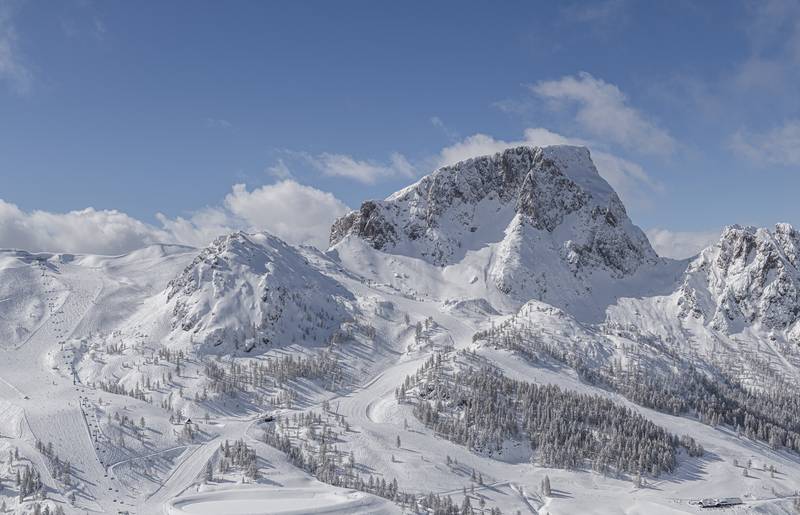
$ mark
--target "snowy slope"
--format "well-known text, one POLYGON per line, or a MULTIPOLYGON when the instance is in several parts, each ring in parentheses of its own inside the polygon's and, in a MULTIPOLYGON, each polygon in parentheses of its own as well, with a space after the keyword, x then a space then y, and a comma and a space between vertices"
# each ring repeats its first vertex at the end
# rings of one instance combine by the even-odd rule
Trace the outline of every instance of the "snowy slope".
POLYGON ((52 256, 45 254, 32 254, 22 251, 1 251, 0 256, 0 342, 7 347, 16 346, 28 339, 44 321, 49 307, 60 305, 64 299, 64 287, 59 282, 46 287, 42 278, 45 274, 44 270, 48 265, 47 259, 52 256))

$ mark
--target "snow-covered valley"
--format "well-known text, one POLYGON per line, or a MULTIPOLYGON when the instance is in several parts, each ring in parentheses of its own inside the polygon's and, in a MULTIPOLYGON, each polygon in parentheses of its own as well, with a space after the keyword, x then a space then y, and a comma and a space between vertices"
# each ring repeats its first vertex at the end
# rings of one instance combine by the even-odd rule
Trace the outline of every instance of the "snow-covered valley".
POLYGON ((292 246, 269 234, 233 233, 202 249, 158 244, 119 257, 0 251, 0 496, 5 510, 17 513, 251 514, 256 513, 421 513, 654 514, 703 513, 702 499, 737 499, 723 513, 795 514, 800 499, 800 234, 784 223, 772 230, 730 227, 715 246, 686 261, 658 257, 613 190, 597 172, 585 147, 520 147, 443 168, 382 201, 371 201, 333 224, 330 250, 292 246))

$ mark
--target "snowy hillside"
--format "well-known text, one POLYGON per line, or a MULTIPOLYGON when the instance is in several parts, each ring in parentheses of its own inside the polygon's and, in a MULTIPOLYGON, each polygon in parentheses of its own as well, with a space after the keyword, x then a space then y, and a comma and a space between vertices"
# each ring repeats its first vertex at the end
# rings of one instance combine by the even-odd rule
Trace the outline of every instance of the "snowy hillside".
POLYGON ((721 513, 791 514, 800 503, 800 381, 798 232, 783 223, 773 230, 729 227, 718 242, 690 260, 660 259, 582 147, 516 148, 442 168, 382 201, 370 201, 334 223, 328 252, 290 245, 267 233, 226 235, 202 249, 156 244, 119 257, 0 251, 0 501, 14 513, 251 514, 255 513, 574 514, 649 514, 705 513, 701 499, 735 502, 721 513))
POLYGON ((171 313, 170 326, 174 332, 181 331, 191 334, 195 343, 216 346, 224 344, 248 351, 257 347, 281 346, 308 340, 321 344, 326 342, 348 316, 348 305, 354 298, 346 289, 314 268, 307 256, 315 251, 297 249, 270 235, 235 233, 218 239, 205 249, 167 286, 165 310, 171 313))
POLYGON ((15 346, 27 340, 45 318, 49 307, 62 304, 64 290, 62 285, 55 282, 47 287, 41 279, 45 274, 44 269, 48 266, 47 259, 51 256, 40 254, 36 255, 21 251, 4 251, 0 256, 0 339, 4 346, 15 346))

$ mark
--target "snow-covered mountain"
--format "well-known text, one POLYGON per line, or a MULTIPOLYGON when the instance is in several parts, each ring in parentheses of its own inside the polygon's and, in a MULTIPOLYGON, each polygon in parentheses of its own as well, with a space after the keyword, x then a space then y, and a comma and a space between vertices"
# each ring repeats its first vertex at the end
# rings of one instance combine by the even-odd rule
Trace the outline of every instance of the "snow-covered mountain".
POLYGON ((382 201, 366 201, 360 209, 341 218, 333 226, 330 239, 334 249, 346 248, 354 237, 387 254, 417 258, 437 267, 457 267, 477 260, 483 273, 475 276, 476 281, 483 279, 486 285, 521 303, 533 298, 576 311, 596 314, 616 297, 637 294, 663 287, 663 277, 675 278, 675 263, 659 259, 643 232, 631 222, 619 197, 597 171, 586 147, 552 146, 543 148, 518 147, 490 156, 479 157, 442 168, 382 201), (648 270, 648 278, 642 282, 642 270, 648 270))
POLYGON ((679 300, 682 315, 700 318, 714 328, 737 333, 747 326, 757 324, 768 330, 787 331, 796 341, 800 342, 800 257, 800 235, 790 224, 777 224, 773 230, 762 228, 731 226, 727 227, 716 244, 705 250, 689 265, 679 300))
POLYGON ((598 173, 586 148, 556 146, 541 148, 520 147, 444 167, 382 201, 370 201, 333 224, 328 252, 290 245, 267 233, 226 235, 202 249, 157 244, 120 257, 0 251, 0 481, 19 472, 21 481, 4 481, 0 498, 20 513, 33 513, 37 503, 69 512, 208 513, 269 510, 277 512, 453 514, 483 512, 672 514, 700 512, 699 498, 740 498, 747 513, 790 514, 800 485, 800 298, 800 235, 785 223, 772 230, 730 226, 717 243, 690 260, 660 259, 610 186, 598 173))
POLYGON ((190 333, 194 343, 215 346, 223 344, 248 351, 254 348, 279 347, 307 339, 320 344, 326 343, 347 317, 354 296, 337 282, 317 270, 308 257, 321 257, 316 250, 295 248, 267 233, 249 234, 238 232, 217 239, 207 247, 175 278, 170 281, 164 294, 166 303, 163 309, 170 313, 170 326, 173 331, 190 333))
POLYGON ((556 251, 561 259, 576 271, 600 266, 618 278, 633 273, 645 262, 654 263, 657 257, 644 233, 633 225, 616 193, 600 175, 591 160, 588 149, 582 147, 553 146, 542 148, 518 147, 490 156, 479 157, 442 168, 382 201, 366 201, 360 209, 341 218, 332 227, 331 244, 335 245, 350 235, 361 237, 378 250, 422 258, 441 266, 458 262, 468 251, 509 239, 532 248, 544 244, 556 251), (531 235, 536 240, 522 242, 531 235))

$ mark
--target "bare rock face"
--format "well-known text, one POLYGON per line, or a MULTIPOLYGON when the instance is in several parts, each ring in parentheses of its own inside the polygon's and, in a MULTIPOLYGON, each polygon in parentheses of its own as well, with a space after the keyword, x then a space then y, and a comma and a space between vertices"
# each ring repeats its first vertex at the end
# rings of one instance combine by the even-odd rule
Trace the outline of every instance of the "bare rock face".
POLYGON ((379 250, 383 248, 388 244, 397 240, 394 226, 387 223, 384 217, 382 217, 377 203, 373 201, 367 201, 362 204, 360 210, 352 212, 337 220, 332 226, 330 240, 332 245, 338 242, 350 233, 357 234, 366 240, 370 241, 373 246, 379 250))
POLYGON ((580 189, 558 172, 553 163, 545 158, 541 149, 518 147, 495 155, 476 158, 440 169, 411 186, 394 194, 384 201, 368 201, 363 203, 360 209, 343 217, 333 225, 330 244, 334 245, 351 233, 367 241, 376 249, 391 252, 409 241, 423 256, 440 265, 448 264, 456 257, 459 238, 466 231, 475 232, 480 225, 489 221, 479 219, 476 207, 483 202, 513 207, 516 211, 529 215, 534 224, 543 229, 552 230, 559 222, 564 211, 574 210, 585 202, 580 189), (552 194, 559 191, 566 193, 564 197, 552 194))
POLYGON ((682 315, 703 319, 718 329, 730 330, 745 324, 760 324, 767 329, 790 330, 796 338, 800 333, 797 328, 800 317, 800 274, 798 270, 800 245, 800 235, 790 224, 777 224, 773 230, 750 227, 730 226, 725 229, 718 243, 702 252, 690 265, 678 300, 682 315))

